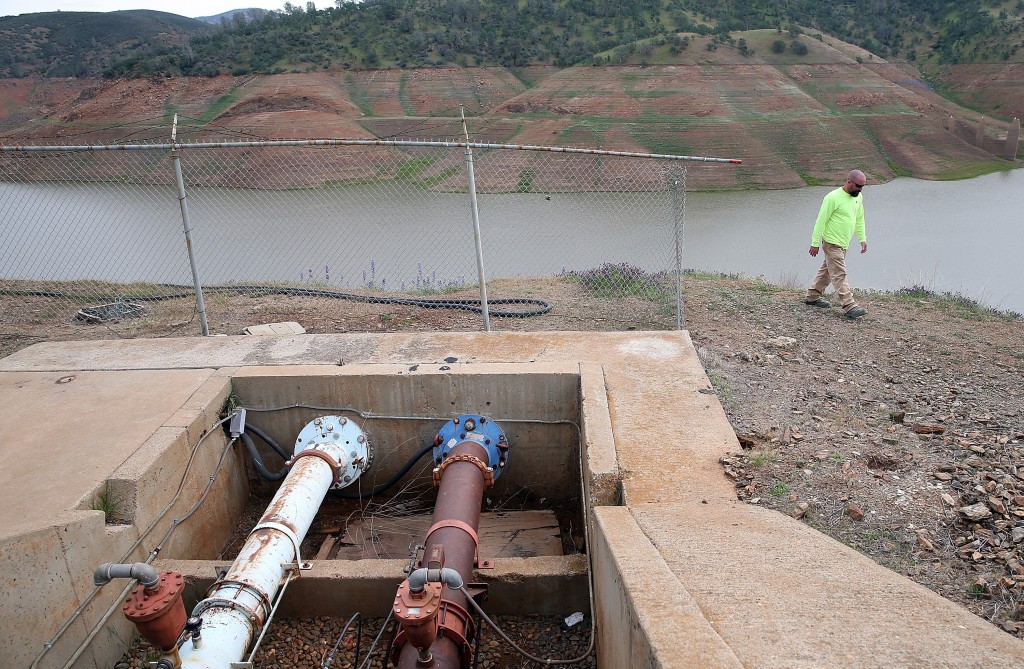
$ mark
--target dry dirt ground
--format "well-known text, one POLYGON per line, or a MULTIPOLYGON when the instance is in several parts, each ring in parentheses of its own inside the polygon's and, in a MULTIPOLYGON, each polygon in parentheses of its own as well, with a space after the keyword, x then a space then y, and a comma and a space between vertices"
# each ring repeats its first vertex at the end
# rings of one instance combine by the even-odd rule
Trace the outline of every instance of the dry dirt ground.
MULTIPOLYGON (((894 294, 858 293, 869 314, 858 322, 845 321, 838 310, 804 306, 801 289, 727 277, 687 276, 684 281, 685 322, 712 384, 744 447, 723 460, 723 474, 733 478, 740 498, 796 517, 1020 637, 1024 634, 1024 320, 918 290, 894 294)), ((480 316, 467 312, 277 296, 216 296, 209 307, 212 332, 231 335, 254 323, 297 321, 309 332, 479 330, 480 316)), ((499 282, 490 289, 490 297, 541 297, 553 302, 550 314, 526 319, 493 318, 496 330, 613 330, 674 328, 675 316, 671 305, 632 298, 599 297, 570 279, 556 278, 535 281, 499 282)), ((104 325, 85 325, 71 320, 68 309, 52 299, 0 295, 0 356, 42 339, 196 336, 198 328, 189 300, 152 304, 146 318, 104 325)))

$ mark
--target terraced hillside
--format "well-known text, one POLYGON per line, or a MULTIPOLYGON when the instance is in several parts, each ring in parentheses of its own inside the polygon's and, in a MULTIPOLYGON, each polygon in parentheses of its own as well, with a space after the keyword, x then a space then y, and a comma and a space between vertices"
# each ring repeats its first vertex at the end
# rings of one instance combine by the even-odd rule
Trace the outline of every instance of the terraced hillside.
MULTIPOLYGON (((6 143, 57 141, 83 143, 152 138, 168 139, 171 114, 179 113, 180 133, 186 140, 252 138, 462 138, 459 107, 464 105, 472 137, 478 141, 594 147, 620 150, 740 158, 744 166, 729 171, 690 164, 690 188, 785 188, 833 181, 853 165, 863 169, 875 183, 903 174, 923 178, 951 178, 1011 167, 994 150, 1006 136, 1006 122, 987 120, 985 150, 974 145, 973 131, 982 115, 938 95, 910 69, 885 62, 853 46, 828 38, 798 37, 808 53, 772 53, 776 30, 743 32, 747 55, 724 43, 709 50, 706 39, 695 35, 675 63, 511 70, 496 67, 318 72, 237 77, 114 80, 7 80, 0 83, 0 130, 6 143)), ((999 104, 1007 110, 1020 103, 1019 72, 1008 66, 1001 71, 978 69, 976 76, 1008 82, 977 93, 965 79, 951 78, 949 88, 965 103, 999 104)))

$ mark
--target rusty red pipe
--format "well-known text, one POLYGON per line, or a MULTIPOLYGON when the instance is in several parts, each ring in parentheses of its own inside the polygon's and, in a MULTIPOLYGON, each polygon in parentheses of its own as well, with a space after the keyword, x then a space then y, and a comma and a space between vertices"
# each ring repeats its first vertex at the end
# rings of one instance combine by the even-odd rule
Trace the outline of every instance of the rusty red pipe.
POLYGON ((471 665, 475 632, 465 592, 438 583, 441 568, 456 570, 463 583, 469 583, 478 562, 478 532, 483 494, 506 463, 508 444, 499 427, 482 417, 464 416, 455 419, 442 429, 435 443, 435 481, 439 489, 430 529, 425 537, 423 565, 430 576, 407 579, 399 588, 393 611, 401 626, 392 649, 392 660, 399 669, 457 669, 471 665))

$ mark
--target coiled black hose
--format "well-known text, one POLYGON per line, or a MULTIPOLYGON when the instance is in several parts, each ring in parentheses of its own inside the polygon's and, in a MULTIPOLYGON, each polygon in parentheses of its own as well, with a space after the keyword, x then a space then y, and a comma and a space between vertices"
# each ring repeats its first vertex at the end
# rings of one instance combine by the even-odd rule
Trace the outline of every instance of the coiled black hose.
MULTIPOLYGON (((223 285, 203 287, 204 292, 229 292, 251 294, 305 296, 350 300, 368 303, 405 305, 428 309, 454 309, 479 313, 483 311, 480 300, 471 299, 419 298, 374 296, 327 290, 260 285, 223 285)), ((525 318, 543 315, 551 311, 552 305, 545 300, 530 298, 499 298, 487 300, 489 317, 525 318), (537 305, 536 309, 509 311, 491 308, 496 305, 537 305)), ((186 286, 164 284, 165 288, 182 290, 168 294, 141 296, 123 296, 96 295, 89 298, 101 301, 113 301, 129 299, 136 302, 153 302, 195 296, 186 286)), ((33 290, 10 290, 4 289, 0 294, 66 298, 75 297, 59 291, 33 290)))

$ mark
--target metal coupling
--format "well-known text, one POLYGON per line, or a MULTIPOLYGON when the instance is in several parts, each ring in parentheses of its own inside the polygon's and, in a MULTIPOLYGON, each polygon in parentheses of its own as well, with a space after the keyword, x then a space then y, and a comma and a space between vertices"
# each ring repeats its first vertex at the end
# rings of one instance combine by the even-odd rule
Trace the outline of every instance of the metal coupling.
POLYGON ((487 462, 477 461, 488 482, 488 488, 499 477, 508 460, 509 454, 509 443, 507 437, 498 425, 486 417, 478 415, 463 415, 452 419, 441 428, 434 439, 433 459, 439 471, 435 471, 435 481, 439 479, 439 475, 443 472, 444 464, 455 447, 462 443, 468 442, 477 443, 487 454, 487 462))

